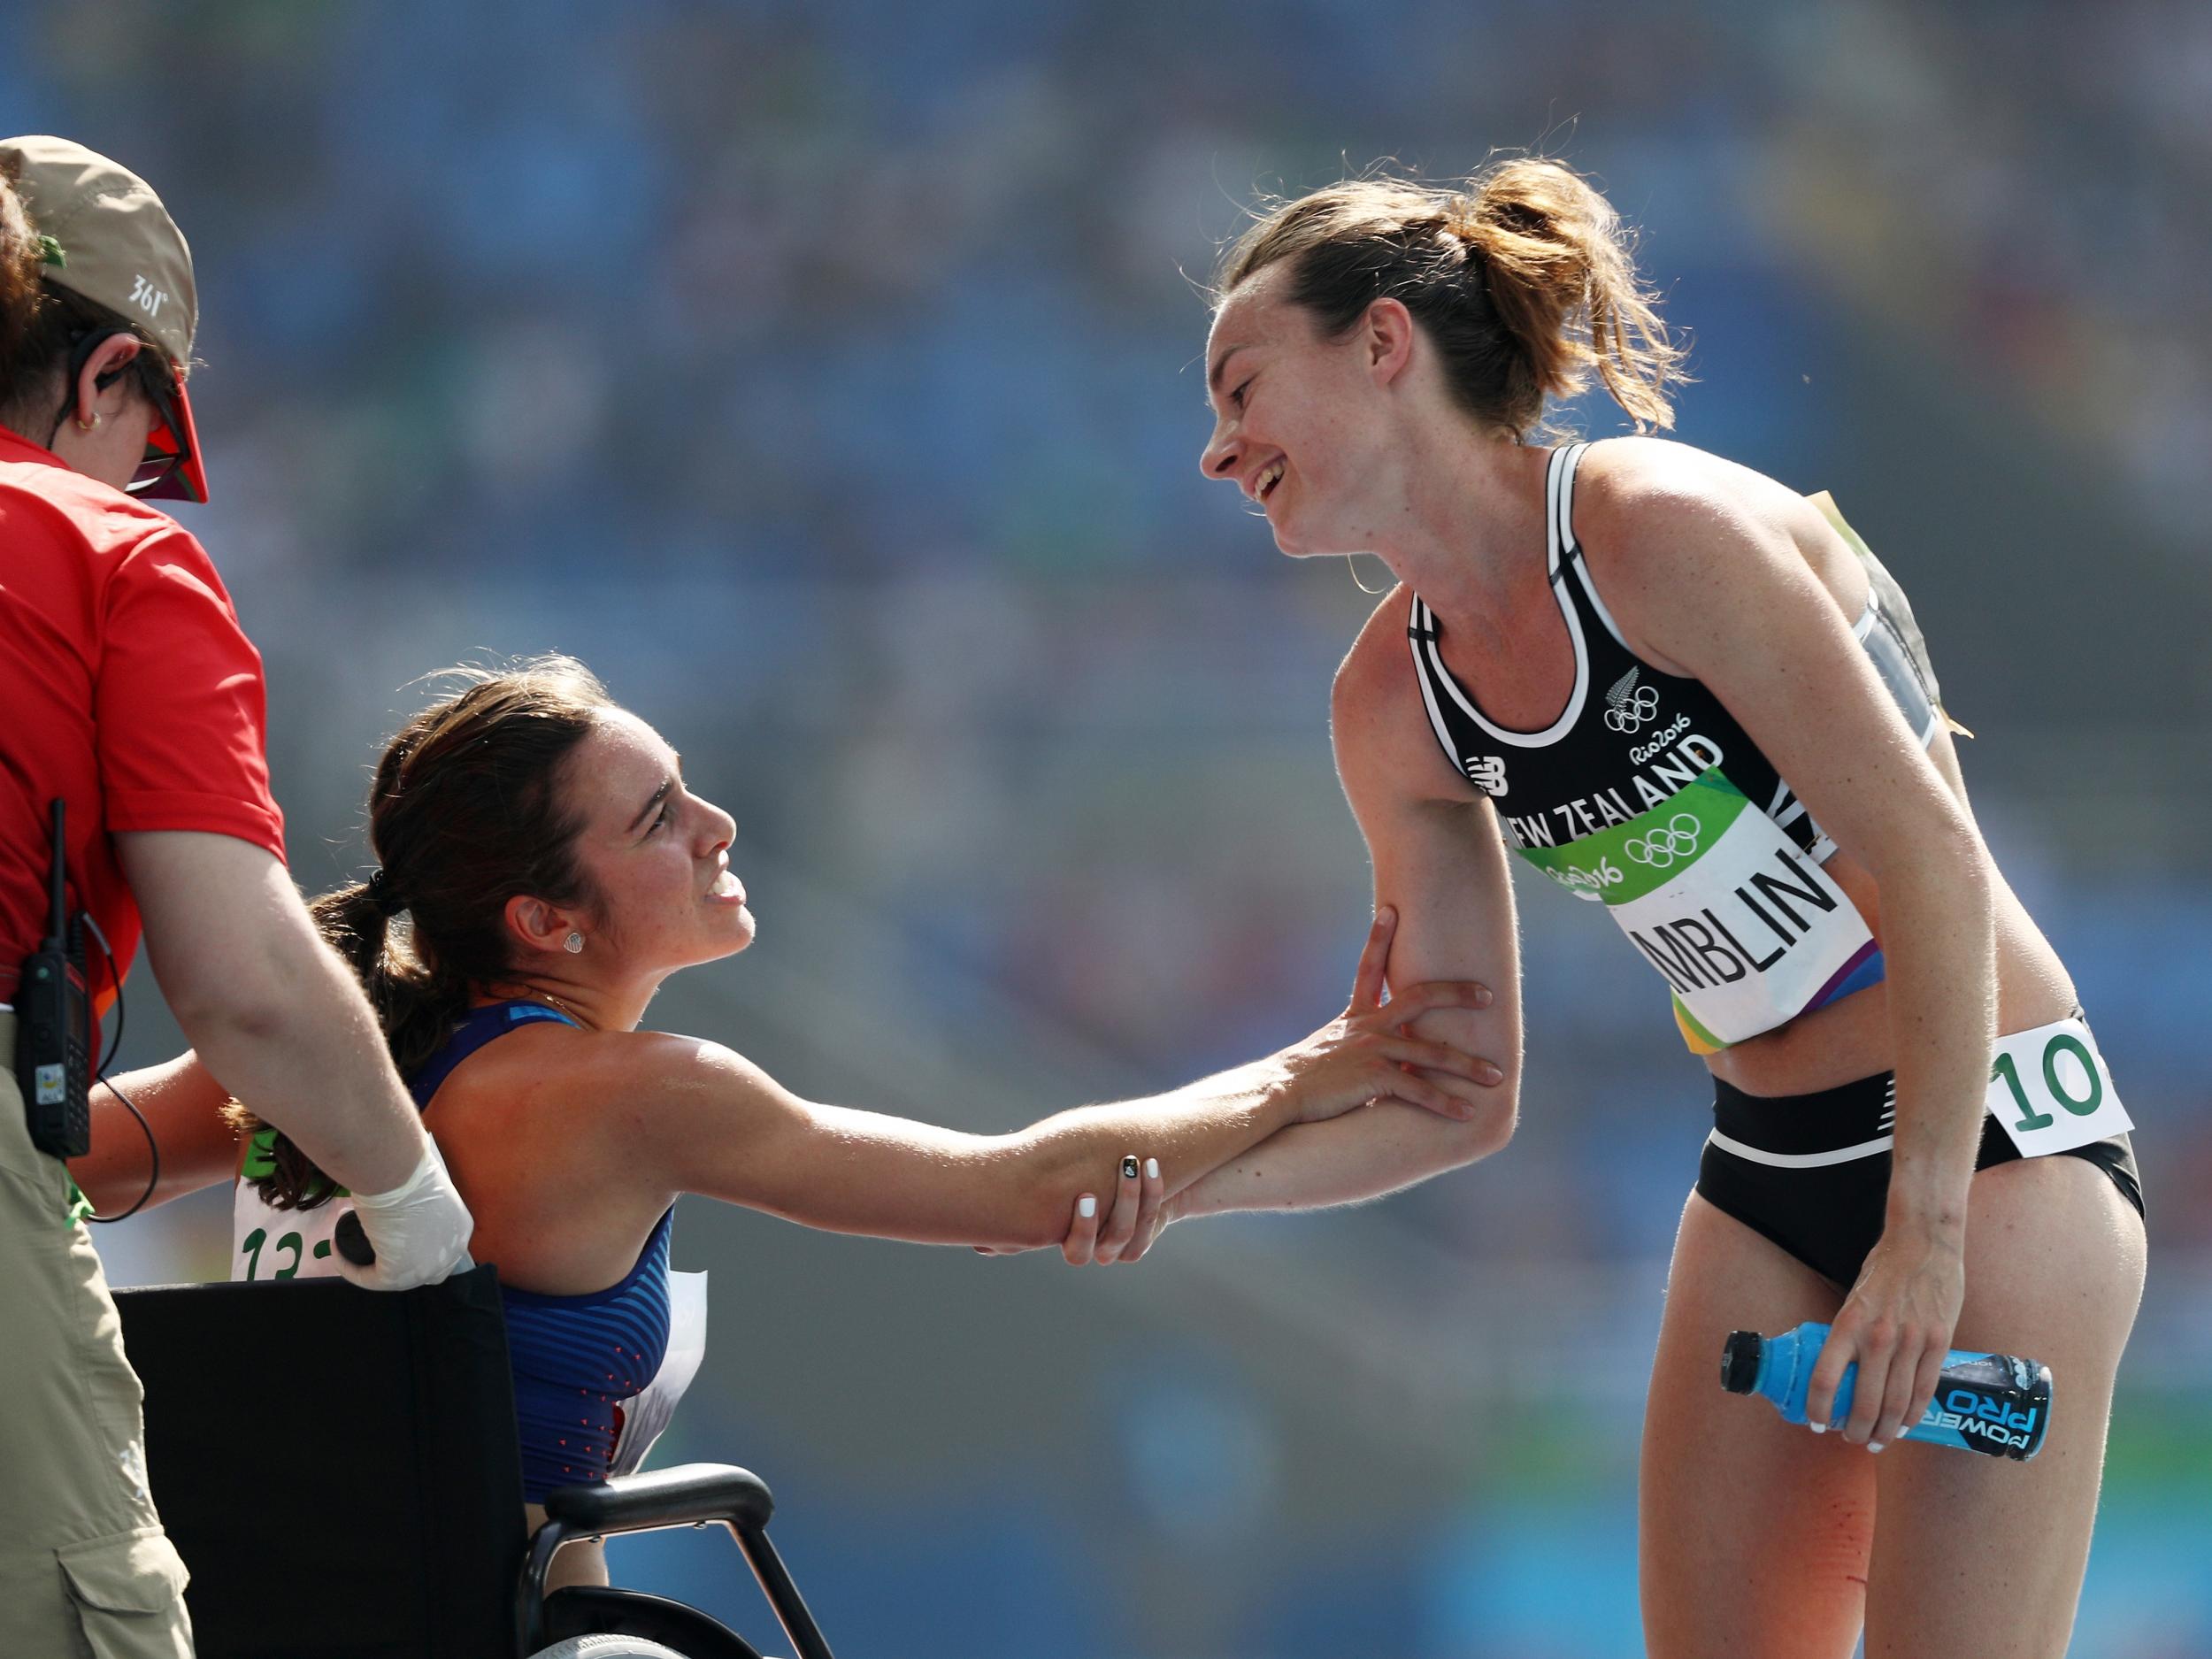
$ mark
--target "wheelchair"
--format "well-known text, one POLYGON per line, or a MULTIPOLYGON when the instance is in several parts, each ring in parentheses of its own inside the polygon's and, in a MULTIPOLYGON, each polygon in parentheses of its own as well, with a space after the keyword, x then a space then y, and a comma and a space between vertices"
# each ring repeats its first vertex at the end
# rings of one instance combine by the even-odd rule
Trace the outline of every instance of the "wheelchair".
POLYGON ((754 1646, 704 1611, 667 1598, 612 1586, 544 1587, 554 1553, 567 1541, 677 1527, 726 1527, 798 1659, 832 1659, 831 1651, 766 1532, 774 1502, 766 1484, 741 1467, 699 1463, 649 1471, 548 1494, 546 1525, 526 1540, 521 1522, 521 1484, 504 1327, 495 1270, 486 1265, 420 1291, 378 1295, 329 1279, 117 1291, 128 1356, 144 1385, 148 1475, 166 1529, 192 1573, 187 1598, 202 1659, 763 1659, 754 1646))

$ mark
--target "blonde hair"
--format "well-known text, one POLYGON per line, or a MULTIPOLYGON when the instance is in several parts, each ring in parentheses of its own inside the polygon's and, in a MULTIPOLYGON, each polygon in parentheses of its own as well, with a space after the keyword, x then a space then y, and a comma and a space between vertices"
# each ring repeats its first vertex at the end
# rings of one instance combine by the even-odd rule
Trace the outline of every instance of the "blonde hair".
POLYGON ((1386 176, 1349 180, 1269 209, 1223 255, 1215 281, 1216 305, 1256 273, 1286 260, 1292 265, 1287 296, 1313 313, 1325 336, 1340 338, 1379 297, 1402 302, 1440 351, 1453 396, 1477 421, 1525 438, 1540 426, 1546 400, 1579 394, 1593 371, 1640 430, 1672 426, 1671 388, 1689 378, 1655 307, 1656 296, 1639 284, 1627 235, 1606 198, 1573 171, 1552 160, 1517 157, 1492 163, 1455 190, 1386 176))

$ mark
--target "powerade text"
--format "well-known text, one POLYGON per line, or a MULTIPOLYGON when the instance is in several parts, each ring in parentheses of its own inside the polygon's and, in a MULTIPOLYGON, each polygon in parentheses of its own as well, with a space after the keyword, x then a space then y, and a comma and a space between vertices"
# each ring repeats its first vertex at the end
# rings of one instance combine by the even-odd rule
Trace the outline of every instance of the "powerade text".
POLYGON ((2024 1449, 2032 1443, 2040 1413, 2039 1407, 2021 1409, 1975 1388, 1962 1386, 1947 1389, 1930 1405, 1920 1422, 1921 1427, 1940 1427, 1953 1432, 1970 1440, 2024 1449))

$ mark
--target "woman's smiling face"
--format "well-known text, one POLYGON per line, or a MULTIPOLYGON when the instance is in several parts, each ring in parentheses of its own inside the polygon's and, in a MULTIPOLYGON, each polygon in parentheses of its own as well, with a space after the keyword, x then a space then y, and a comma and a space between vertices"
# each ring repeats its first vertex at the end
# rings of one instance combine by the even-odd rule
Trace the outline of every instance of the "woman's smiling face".
POLYGON ((574 849, 592 917, 584 928, 597 964, 615 960, 625 972, 660 973, 733 955, 751 943, 756 927, 742 887, 727 865, 735 825, 727 813, 684 788, 680 757, 651 727, 627 711, 609 708, 566 761, 563 783, 580 826, 574 849))
POLYGON ((1286 297, 1291 266, 1282 261, 1259 270, 1231 293, 1217 313, 1207 347, 1208 390, 1216 421, 1200 462, 1205 476, 1233 483, 1264 511, 1281 552, 1293 556, 1331 555, 1366 550, 1374 545, 1376 485, 1386 476, 1387 375, 1379 376, 1368 326, 1356 326, 1337 341, 1321 337, 1308 309, 1286 297))

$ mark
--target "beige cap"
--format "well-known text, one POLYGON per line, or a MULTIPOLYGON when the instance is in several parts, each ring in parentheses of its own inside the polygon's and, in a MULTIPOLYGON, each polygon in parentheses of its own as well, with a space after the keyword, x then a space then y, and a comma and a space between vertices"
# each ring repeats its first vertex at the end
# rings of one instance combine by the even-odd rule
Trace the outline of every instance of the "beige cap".
POLYGON ((32 227, 46 247, 42 276, 118 313, 151 338, 167 359, 176 380, 180 432, 158 439, 183 450, 179 482, 189 487, 145 492, 205 500, 204 472, 182 391, 196 326, 196 294, 189 247, 155 192, 137 174, 76 142, 45 134, 0 139, 0 163, 8 165, 32 227))
POLYGON ((196 319, 196 296, 189 248, 153 189, 129 170, 80 144, 47 134, 0 139, 0 159, 14 163, 17 188, 35 231, 50 242, 42 276, 124 316, 152 336, 180 375, 188 363, 196 319))

